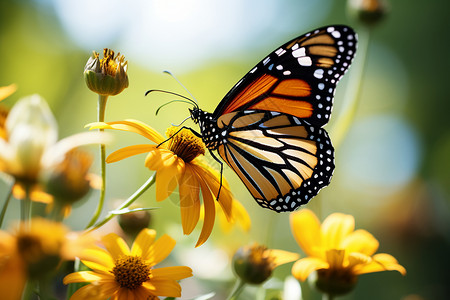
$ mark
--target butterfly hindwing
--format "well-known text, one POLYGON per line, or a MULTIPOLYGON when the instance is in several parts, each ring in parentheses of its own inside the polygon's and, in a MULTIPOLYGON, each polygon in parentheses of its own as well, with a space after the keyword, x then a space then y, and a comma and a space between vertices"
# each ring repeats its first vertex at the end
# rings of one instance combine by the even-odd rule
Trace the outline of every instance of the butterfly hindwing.
POLYGON ((237 174, 258 203, 263 207, 278 211, 291 211, 306 203, 317 194, 320 189, 328 184, 334 169, 334 151, 329 138, 325 130, 294 116, 280 113, 255 110, 247 110, 224 115, 217 120, 220 128, 227 128, 224 137, 227 142, 219 146, 217 150, 222 158, 237 174))
POLYGON ((213 117, 217 118, 224 114, 247 109, 276 111, 293 115, 320 127, 327 123, 330 117, 336 85, 350 65, 356 51, 357 35, 349 26, 335 25, 317 29, 288 42, 271 53, 247 73, 230 91, 223 99, 213 113, 213 117))

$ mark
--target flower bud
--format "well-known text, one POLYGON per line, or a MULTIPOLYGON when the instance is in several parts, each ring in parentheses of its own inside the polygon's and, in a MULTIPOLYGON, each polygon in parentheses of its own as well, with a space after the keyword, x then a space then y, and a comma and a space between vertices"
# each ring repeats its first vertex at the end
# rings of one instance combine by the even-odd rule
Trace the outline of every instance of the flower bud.
POLYGON ((57 123, 48 105, 43 98, 38 95, 32 95, 18 101, 11 110, 8 115, 5 126, 8 142, 10 146, 10 154, 16 157, 10 157, 10 161, 15 162, 10 164, 8 172, 19 180, 29 181, 33 182, 36 180, 40 167, 41 156, 49 146, 55 143, 57 139, 57 123))
POLYGON ((242 247, 237 250, 233 257, 233 267, 235 272, 239 277, 244 282, 252 284, 260 284, 266 280, 270 277, 274 268, 274 263, 273 265, 274 258, 270 254, 270 250, 264 246, 260 245, 253 245, 249 247, 242 247))
POLYGON ((120 214, 118 217, 118 221, 120 226, 125 233, 131 237, 135 237, 142 229, 149 227, 151 220, 151 213, 147 210, 142 210, 140 211, 136 211, 124 214, 120 214))
POLYGON ((348 8, 349 14, 362 23, 366 25, 374 25, 380 21, 386 16, 388 12, 388 8, 386 4, 383 0, 348 0, 348 8))
POLYGON ((127 71, 127 61, 125 61, 125 57, 119 53, 115 56, 112 50, 105 48, 103 53, 105 58, 99 60, 99 54, 94 51, 92 56, 91 56, 86 64, 84 71, 84 75, 85 81, 89 89, 98 94, 107 96, 110 95, 117 95, 129 86, 127 71))
POLYGON ((75 148, 66 153, 64 160, 44 170, 44 173, 41 180, 44 184, 46 192, 52 195, 56 201, 62 202, 62 206, 70 205, 79 200, 87 194, 90 189, 90 182, 87 175, 93 160, 93 157, 88 153, 79 149, 75 148))
POLYGON ((309 283, 320 291, 327 294, 335 296, 344 295, 352 291, 356 285, 359 277, 355 275, 351 272, 337 272, 333 270, 329 269, 320 269, 310 274, 308 278, 309 283))

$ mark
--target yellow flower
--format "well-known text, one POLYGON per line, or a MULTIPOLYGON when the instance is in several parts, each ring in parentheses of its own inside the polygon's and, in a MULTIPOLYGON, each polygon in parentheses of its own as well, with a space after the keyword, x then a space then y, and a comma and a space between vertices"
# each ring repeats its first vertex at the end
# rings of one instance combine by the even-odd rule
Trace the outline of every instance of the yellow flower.
POLYGON ((271 275, 273 270, 280 265, 294 261, 300 258, 298 254, 276 249, 269 249, 262 245, 255 244, 247 247, 242 247, 237 250, 233 257, 233 268, 236 273, 244 282, 252 284, 259 284, 268 279, 271 275))
MULTIPOLYGON (((82 145, 106 142, 107 137, 99 133, 82 133, 71 136, 57 142, 57 126, 56 121, 48 105, 43 98, 38 95, 32 95, 18 101, 11 110, 8 115, 4 125, 5 135, 0 137, 0 171, 8 174, 14 177, 16 183, 14 191, 14 196, 19 199, 24 197, 24 187, 27 186, 33 190, 37 185, 41 171, 56 165, 62 162, 67 152, 72 149, 82 145)), ((48 197, 37 198, 32 200, 47 202, 49 198, 48 197)))
POLYGON ((115 55, 113 50, 105 48, 103 54, 105 58, 100 59, 98 53, 94 51, 92 56, 91 56, 86 64, 84 72, 85 81, 89 89, 98 94, 103 95, 116 95, 123 91, 129 84, 127 72, 127 61, 125 61, 125 57, 119 53, 115 55))
POLYGON ((359 275, 374 272, 394 270, 406 275, 406 269, 400 265, 394 257, 388 254, 382 253, 375 254, 379 246, 379 242, 366 230, 354 230, 355 221, 353 216, 339 213, 330 214, 321 225, 313 212, 307 209, 303 209, 290 215, 291 229, 296 240, 308 257, 300 259, 293 265, 292 274, 301 281, 305 281, 310 274, 316 271, 318 278, 316 284, 319 289, 330 294, 345 294, 353 288, 359 275))
POLYGON ((27 278, 35 279, 40 278, 53 271, 65 260, 72 260, 80 253, 83 248, 93 244, 93 237, 86 235, 80 235, 73 232, 69 232, 67 228, 60 223, 50 221, 43 219, 36 218, 27 223, 20 223, 14 234, 4 231, 0 231, 0 293, 5 300, 13 300, 20 299, 27 278))
POLYGON ((176 281, 192 276, 192 270, 188 267, 182 266, 157 268, 153 268, 168 256, 177 242, 167 235, 164 235, 155 241, 156 231, 144 228, 137 237, 130 250, 125 241, 113 233, 107 235, 102 238, 102 243, 106 250, 99 247, 86 249, 80 258, 85 265, 94 271, 73 272, 64 278, 64 284, 83 282, 89 282, 90 284, 79 289, 70 299, 75 300, 99 300, 111 298, 116 300, 125 299, 152 299, 158 296, 175 297, 181 297, 181 287, 176 281))
MULTIPOLYGON (((178 130, 175 126, 168 129, 167 136, 171 137, 168 141, 161 135, 145 123, 135 120, 125 120, 113 122, 90 124, 91 128, 114 129, 138 133, 155 143, 157 145, 141 145, 129 146, 118 150, 109 155, 106 161, 112 163, 137 154, 148 153, 145 162, 145 167, 156 171, 156 200, 161 201, 170 196, 177 186, 179 186, 181 217, 182 225, 184 234, 190 234, 198 223, 200 216, 201 203, 199 195, 200 191, 203 197, 204 213, 204 223, 196 247, 204 243, 210 235, 213 228, 215 217, 215 200, 218 193, 220 182, 220 174, 205 163, 200 155, 204 154, 204 146, 202 141, 188 130, 184 129, 173 136, 178 130)), ((232 219, 232 207, 233 197, 225 180, 223 181, 218 202, 228 221, 232 219)))

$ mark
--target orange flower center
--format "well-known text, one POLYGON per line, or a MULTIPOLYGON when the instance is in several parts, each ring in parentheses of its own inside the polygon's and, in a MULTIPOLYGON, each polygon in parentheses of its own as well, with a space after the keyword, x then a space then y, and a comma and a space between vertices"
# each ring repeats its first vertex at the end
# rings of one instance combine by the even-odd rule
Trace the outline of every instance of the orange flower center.
POLYGON ((122 288, 126 288, 132 291, 142 285, 142 283, 150 279, 151 275, 151 268, 148 264, 143 261, 141 257, 137 256, 125 256, 116 260, 115 266, 111 272, 114 276, 116 281, 122 288))
POLYGON ((166 135, 171 138, 169 142, 169 147, 167 148, 180 157, 185 162, 189 162, 198 156, 205 154, 205 147, 203 141, 198 137, 193 134, 190 130, 184 129, 179 132, 176 131, 180 130, 176 127, 171 127, 166 130, 166 135))
POLYGON ((115 56, 114 55, 114 51, 110 49, 106 48, 105 48, 103 53, 105 57, 101 59, 100 62, 101 69, 103 74, 110 75, 114 77, 115 76, 118 69, 118 64, 123 64, 124 60, 125 60, 124 56, 119 53, 115 56))

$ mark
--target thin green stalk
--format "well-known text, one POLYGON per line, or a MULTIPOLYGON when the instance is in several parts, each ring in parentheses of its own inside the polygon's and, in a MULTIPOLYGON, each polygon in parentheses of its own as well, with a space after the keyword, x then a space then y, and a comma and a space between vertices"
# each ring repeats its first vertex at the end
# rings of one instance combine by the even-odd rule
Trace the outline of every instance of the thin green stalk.
MULTIPOLYGON (((66 299, 68 300, 81 286, 81 284, 79 283, 70 283, 68 286, 66 295, 66 299)), ((74 265, 74 272, 78 272, 80 270, 81 262, 79 258, 75 258, 74 265)))
POLYGON ((31 208, 32 202, 30 197, 31 187, 29 184, 25 184, 25 198, 19 203, 21 203, 20 207, 21 217, 22 224, 28 224, 31 219, 31 208))
POLYGON ((243 290, 245 286, 245 282, 238 278, 237 278, 236 282, 232 291, 228 297, 227 300, 234 300, 239 298, 237 298, 243 290))
POLYGON ((3 224, 4 218, 6 214, 7 208, 12 197, 12 192, 14 185, 14 180, 11 184, 6 197, 5 202, 3 206, 2 210, 0 214, 0 229, 2 225, 3 224))
MULTIPOLYGON (((149 188, 155 183, 156 179, 156 171, 137 191, 126 200, 124 201, 120 207, 115 210, 118 211, 127 208, 132 204, 149 188)), ((91 228, 89 228, 89 231, 91 231, 102 226, 110 220, 116 215, 112 212, 109 212, 107 216, 101 221, 91 228)))
POLYGON ((330 131, 332 138, 334 147, 336 148, 340 145, 349 129, 354 119, 358 106, 361 97, 360 96, 362 88, 362 80, 367 62, 367 57, 371 33, 371 28, 365 28, 360 31, 359 37, 359 44, 357 54, 357 63, 354 64, 349 75, 349 79, 344 98, 344 103, 336 121, 330 131))
POLYGON ((334 296, 330 294, 325 293, 323 294, 322 295, 322 300, 333 300, 334 298, 334 296))
MULTIPOLYGON (((100 152, 101 174, 102 184, 101 186, 99 200, 96 210, 91 220, 88 224, 86 228, 91 227, 98 219, 103 209, 104 204, 105 200, 106 182, 106 156, 105 145, 101 143, 100 148, 100 152)), ((106 105, 108 97, 107 95, 99 95, 98 101, 97 118, 97 122, 104 122, 105 113, 106 109, 106 105)), ((99 129, 99 131, 104 131, 103 129, 99 129)))

